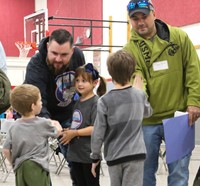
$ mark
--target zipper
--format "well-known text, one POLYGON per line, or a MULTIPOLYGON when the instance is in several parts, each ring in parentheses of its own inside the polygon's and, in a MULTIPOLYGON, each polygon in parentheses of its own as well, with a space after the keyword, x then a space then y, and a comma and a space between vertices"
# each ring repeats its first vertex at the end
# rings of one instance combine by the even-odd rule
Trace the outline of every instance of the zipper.
POLYGON ((157 60, 163 53, 168 47, 172 46, 173 49, 173 45, 174 45, 171 41, 163 50, 159 55, 154 61, 158 61, 157 60))

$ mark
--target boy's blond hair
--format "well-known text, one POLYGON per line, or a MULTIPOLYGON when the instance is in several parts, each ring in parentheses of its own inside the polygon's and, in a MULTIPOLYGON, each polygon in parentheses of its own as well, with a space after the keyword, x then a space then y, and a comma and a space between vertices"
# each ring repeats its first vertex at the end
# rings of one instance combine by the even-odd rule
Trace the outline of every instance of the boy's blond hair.
POLYGON ((36 86, 28 84, 25 84, 17 86, 11 91, 10 98, 10 102, 12 106, 16 111, 22 115, 26 115, 26 114, 31 112, 32 110, 32 104, 36 104, 36 103, 38 100, 40 95, 40 91, 36 86))

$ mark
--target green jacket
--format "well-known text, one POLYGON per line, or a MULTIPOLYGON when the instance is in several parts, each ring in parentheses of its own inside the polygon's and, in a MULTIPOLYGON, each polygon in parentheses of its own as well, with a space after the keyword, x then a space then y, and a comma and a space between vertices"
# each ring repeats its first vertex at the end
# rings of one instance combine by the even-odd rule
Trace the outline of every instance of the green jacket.
POLYGON ((162 120, 166 118, 173 117, 175 111, 186 111, 188 105, 200 107, 200 62, 198 56, 194 47, 187 34, 180 29, 167 25, 160 20, 156 19, 155 21, 157 30, 157 34, 152 41, 141 38, 133 29, 130 41, 125 45, 124 49, 128 50, 137 60, 136 70, 136 74, 140 74, 143 78, 145 84, 146 92, 149 97, 149 101, 153 109, 153 115, 149 118, 144 119, 143 124, 146 125, 158 124, 162 123, 162 120))

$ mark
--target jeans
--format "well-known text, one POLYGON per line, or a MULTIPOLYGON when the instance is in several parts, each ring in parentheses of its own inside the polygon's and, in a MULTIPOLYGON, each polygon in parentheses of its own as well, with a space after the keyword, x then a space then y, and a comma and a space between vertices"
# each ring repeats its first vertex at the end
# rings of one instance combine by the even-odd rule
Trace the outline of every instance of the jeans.
MULTIPOLYGON (((163 125, 159 125, 143 126, 143 129, 144 139, 147 151, 147 156, 144 165, 144 173, 143 186, 156 186, 156 177, 155 175, 157 171, 158 167, 158 165, 159 151, 162 140, 164 140, 164 132, 163 125)), ((168 169, 169 173, 168 178, 168 186, 188 186, 189 172, 189 168, 188 170, 191 154, 191 153, 181 159, 169 164, 168 165, 168 169)))

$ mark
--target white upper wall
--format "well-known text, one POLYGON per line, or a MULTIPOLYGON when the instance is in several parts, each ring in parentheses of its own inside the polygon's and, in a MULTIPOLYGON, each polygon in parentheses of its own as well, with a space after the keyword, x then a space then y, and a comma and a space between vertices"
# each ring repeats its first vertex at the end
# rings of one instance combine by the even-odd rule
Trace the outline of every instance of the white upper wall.
MULTIPOLYGON (((195 45, 200 45, 200 39, 199 35, 200 31, 200 23, 196 23, 196 24, 189 25, 182 27, 181 28, 186 32, 193 43, 195 45)), ((200 59, 200 49, 197 49, 197 53, 198 53, 200 59)))
MULTIPOLYGON (((104 20, 108 19, 109 16, 112 16, 113 20, 124 21, 128 20, 127 19, 127 8, 126 10, 127 5, 130 0, 117 1, 111 0, 103 0, 103 18, 104 20)), ((127 41, 127 29, 123 24, 119 24, 118 26, 117 24, 115 28, 113 24, 113 44, 122 45, 124 45, 127 41)), ((195 24, 189 25, 180 28, 182 29, 186 32, 193 43, 195 45, 200 45, 200 39, 199 35, 200 31, 200 23, 195 24)), ((106 59, 106 55, 102 55, 102 69, 106 69, 106 65, 105 61, 106 59)), ((108 39, 108 35, 104 32, 104 43, 107 43, 109 38, 108 39)), ((105 77, 109 76, 108 75, 107 71, 103 70, 105 77)), ((200 58, 200 49, 197 49, 197 52, 200 58)), ((120 49, 118 48, 113 48, 113 51, 120 49)))
MULTIPOLYGON (((118 1, 114 0, 103 0, 103 20, 109 20, 109 16, 112 16, 112 21, 127 21, 127 12, 126 8, 129 1, 129 0, 118 1)), ((112 23, 112 45, 123 46, 126 44, 127 40, 127 24, 125 23, 112 23)), ((105 77, 105 78, 109 78, 109 75, 106 69, 107 69, 106 64, 106 60, 108 56, 109 53, 107 52, 102 52, 101 59, 101 75, 105 77)), ((104 45, 108 45, 109 43, 109 30, 107 29, 103 29, 103 43, 104 45)), ((114 47, 112 49, 113 53, 114 52, 122 48, 114 47)), ((108 27, 108 23, 105 22, 103 25, 108 27)))
POLYGON ((192 41, 194 45, 200 45, 200 39, 199 35, 200 31, 200 23, 196 23, 196 24, 189 25, 181 27, 188 35, 192 41))
MULTIPOLYGON (((111 17, 112 15, 112 20, 115 21, 127 21, 127 12, 126 7, 129 1, 129 0, 118 1, 114 0, 103 0, 103 20, 108 20, 110 15, 111 17)), ((112 42, 113 40, 113 45, 124 45, 127 41, 127 24, 125 23, 112 23, 113 27, 113 35, 112 42)), ((109 39, 106 28, 104 34, 104 43, 108 43, 109 39)), ((107 25, 107 23, 104 23, 104 25, 107 25)))
POLYGON ((46 9, 47 7, 47 0, 35 0, 35 11, 41 10, 42 9, 46 9))

